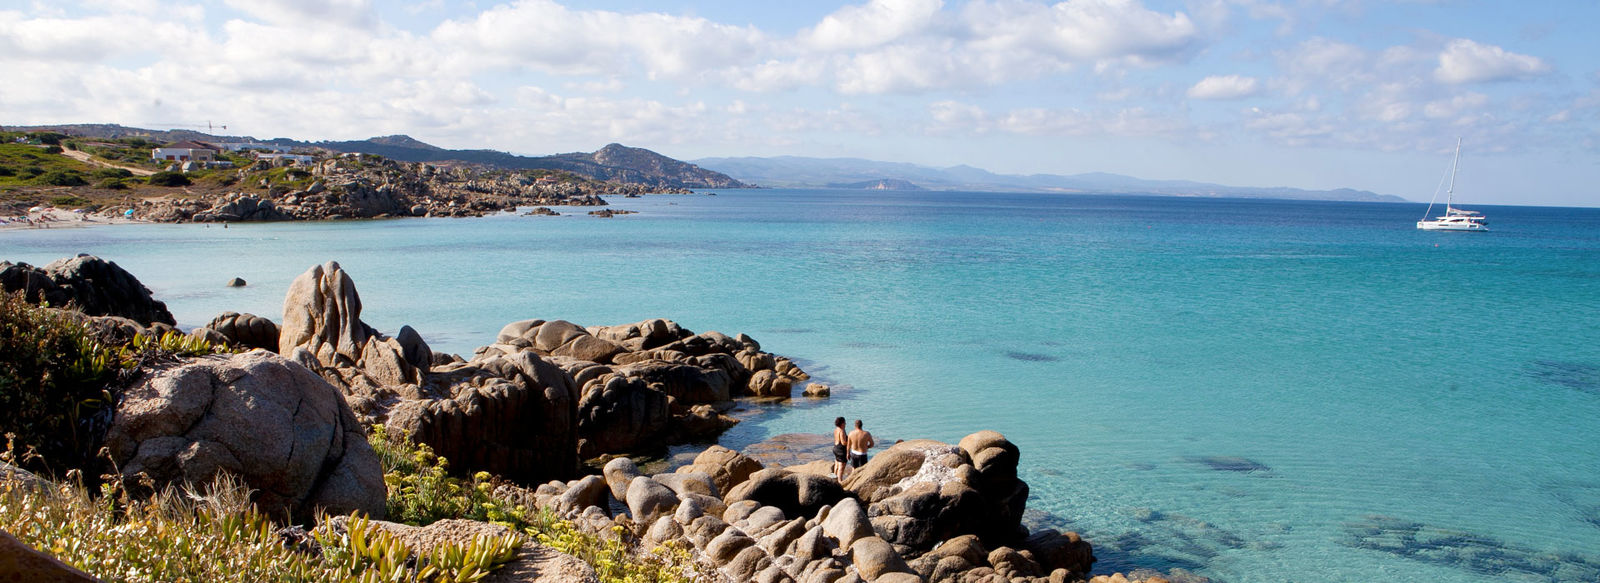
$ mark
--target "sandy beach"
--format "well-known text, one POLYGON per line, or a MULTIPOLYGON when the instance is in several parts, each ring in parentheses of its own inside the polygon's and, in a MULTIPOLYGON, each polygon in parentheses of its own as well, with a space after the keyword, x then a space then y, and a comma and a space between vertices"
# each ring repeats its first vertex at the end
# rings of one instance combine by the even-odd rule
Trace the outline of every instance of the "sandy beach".
POLYGON ((50 207, 36 207, 24 215, 0 216, 0 230, 54 228, 70 228, 114 224, 123 224, 144 222, 135 219, 74 211, 50 207))

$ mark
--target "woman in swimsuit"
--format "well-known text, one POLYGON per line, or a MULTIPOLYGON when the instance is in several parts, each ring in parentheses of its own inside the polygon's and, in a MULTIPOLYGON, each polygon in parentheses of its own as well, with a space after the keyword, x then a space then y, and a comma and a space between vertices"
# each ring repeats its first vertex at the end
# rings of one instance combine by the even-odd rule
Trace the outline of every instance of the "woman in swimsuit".
POLYGON ((844 417, 837 417, 835 423, 835 428, 833 435, 834 472, 838 481, 842 482, 845 476, 847 456, 847 434, 845 430, 846 425, 846 421, 844 417))

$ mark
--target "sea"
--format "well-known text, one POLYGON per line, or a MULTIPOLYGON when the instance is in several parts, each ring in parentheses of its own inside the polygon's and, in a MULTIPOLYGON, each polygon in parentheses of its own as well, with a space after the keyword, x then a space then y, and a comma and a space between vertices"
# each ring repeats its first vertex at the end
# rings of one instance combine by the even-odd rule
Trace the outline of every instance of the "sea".
POLYGON ((533 317, 604 326, 665 316, 696 332, 746 333, 834 387, 832 398, 758 407, 721 440, 735 449, 786 433, 827 433, 835 416, 862 420, 881 442, 927 437, 950 442, 981 429, 999 430, 1020 447, 1031 526, 1076 531, 1095 546, 1096 574, 1150 567, 1227 582, 1592 582, 1600 580, 1600 209, 1481 206, 1493 230, 1485 233, 1424 232, 1414 228, 1426 205, 1136 196, 760 189, 609 199, 613 207, 639 213, 600 220, 568 207, 559 218, 503 214, 479 218, 214 225, 135 225, 0 232, 0 259, 41 264, 80 252, 100 255, 135 273, 186 327, 202 325, 224 310, 278 317, 291 279, 318 263, 337 260, 357 283, 367 323, 390 334, 410 324, 436 349, 469 355, 507 323, 533 317), (235 276, 249 286, 224 287, 235 276))

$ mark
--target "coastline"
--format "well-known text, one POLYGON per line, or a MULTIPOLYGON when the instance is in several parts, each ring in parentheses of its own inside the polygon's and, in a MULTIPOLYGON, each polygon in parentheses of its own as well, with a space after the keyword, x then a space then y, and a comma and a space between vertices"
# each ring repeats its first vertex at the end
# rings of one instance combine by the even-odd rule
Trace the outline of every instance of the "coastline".
POLYGON ((134 224, 142 224, 150 222, 137 219, 104 214, 90 213, 48 207, 38 211, 19 216, 0 216, 0 231, 30 229, 77 228, 111 225, 134 224))

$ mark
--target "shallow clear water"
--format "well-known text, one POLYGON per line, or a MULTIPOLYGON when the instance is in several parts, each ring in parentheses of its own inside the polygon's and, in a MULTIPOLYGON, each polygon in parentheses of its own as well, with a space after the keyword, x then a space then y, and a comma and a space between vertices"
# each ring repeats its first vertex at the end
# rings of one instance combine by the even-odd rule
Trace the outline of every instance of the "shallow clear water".
POLYGON ((862 419, 881 439, 925 437, 953 441, 977 429, 998 429, 1020 445, 1033 508, 1095 543, 1099 573, 1139 566, 1189 569, 1221 581, 1596 581, 1600 569, 1600 210, 1484 206, 1493 233, 1419 233, 1420 205, 969 193, 871 193, 766 190, 611 201, 641 214, 611 219, 524 217, 216 226, 162 225, 0 232, 0 258, 41 264, 78 251, 102 255, 135 272, 187 327, 228 309, 278 317, 288 282, 315 262, 338 260, 361 291, 367 323, 390 333, 409 323, 438 349, 468 353, 514 319, 561 318, 591 326, 667 316, 696 331, 746 332, 839 388, 832 400, 775 408, 736 427, 723 442, 736 447, 786 432, 827 432, 835 415, 862 419), (245 289, 223 287, 235 275, 251 282, 245 289))

